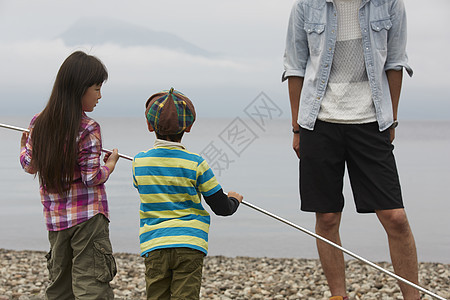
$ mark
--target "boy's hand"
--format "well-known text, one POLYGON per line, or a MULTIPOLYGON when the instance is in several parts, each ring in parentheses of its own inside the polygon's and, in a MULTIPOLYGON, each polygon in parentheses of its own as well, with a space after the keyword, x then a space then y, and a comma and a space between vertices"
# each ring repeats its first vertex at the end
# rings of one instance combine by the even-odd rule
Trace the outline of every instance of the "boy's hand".
POLYGON ((240 204, 242 202, 243 198, 243 196, 235 192, 231 191, 229 191, 227 196, 230 197, 232 197, 238 200, 240 204))

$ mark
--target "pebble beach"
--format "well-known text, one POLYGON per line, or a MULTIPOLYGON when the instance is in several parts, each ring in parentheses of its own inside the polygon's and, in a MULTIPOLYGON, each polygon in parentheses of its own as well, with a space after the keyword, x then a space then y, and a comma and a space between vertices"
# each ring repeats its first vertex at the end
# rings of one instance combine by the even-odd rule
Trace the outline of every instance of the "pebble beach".
MULTIPOLYGON (((206 256, 205 261, 200 299, 215 299, 219 300, 238 299, 326 299, 330 296, 323 273, 318 260, 310 259, 284 258, 262 258, 240 257, 206 256)), ((0 249, 0 300, 38 300, 45 299, 44 293, 48 280, 48 272, 46 266, 45 252, 39 251, 17 251, 0 249)), ((375 269, 356 260, 348 260, 346 269, 347 275, 347 283, 350 299, 402 299, 396 280, 375 269)), ((136 254, 116 253, 115 257, 118 268, 118 273, 111 284, 114 289, 115 299, 122 300, 145 299, 144 260, 136 254)), ((421 286, 430 291, 446 299, 450 299, 450 264, 432 263, 420 263, 419 277, 421 286)), ((392 271, 391 263, 379 262, 378 265, 387 270, 392 271)), ((428 295, 423 294, 422 299, 434 299, 428 295)))

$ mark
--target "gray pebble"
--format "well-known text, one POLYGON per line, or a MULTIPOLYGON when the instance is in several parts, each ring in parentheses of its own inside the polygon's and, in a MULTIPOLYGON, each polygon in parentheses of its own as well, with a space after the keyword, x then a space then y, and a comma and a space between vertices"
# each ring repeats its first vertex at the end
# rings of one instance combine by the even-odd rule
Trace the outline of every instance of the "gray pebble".
MULTIPOLYGON (((207 256, 204 265, 201 292, 201 299, 223 300, 270 299, 288 299, 327 300, 330 295, 319 261, 313 259, 281 258, 261 258, 241 257, 207 256)), ((48 282, 48 272, 46 267, 45 252, 37 251, 15 251, 0 249, 0 300, 45 300, 44 292, 48 282)), ((348 293, 351 299, 367 300, 371 299, 390 300, 402 299, 396 280, 356 260, 350 260, 346 262, 347 285, 348 293)), ((118 273, 111 283, 117 300, 136 300, 145 299, 145 268, 143 259, 136 254, 115 253, 115 257, 118 267, 118 273)), ((450 299, 450 265, 439 263, 420 263, 419 268, 420 285, 446 299, 450 299)), ((382 262, 377 264, 388 270, 392 270, 390 263, 382 262)), ((421 298, 431 300, 431 296, 425 295, 421 298)))

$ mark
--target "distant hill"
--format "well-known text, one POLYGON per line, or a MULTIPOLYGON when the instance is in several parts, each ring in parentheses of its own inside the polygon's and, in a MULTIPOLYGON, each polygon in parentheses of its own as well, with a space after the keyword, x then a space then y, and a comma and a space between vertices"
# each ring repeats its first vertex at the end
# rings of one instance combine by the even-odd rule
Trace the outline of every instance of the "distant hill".
POLYGON ((154 31, 150 29, 115 19, 105 18, 84 18, 80 19, 69 28, 57 37, 62 39, 66 45, 71 46, 82 45, 87 44, 91 45, 114 44, 124 47, 135 46, 155 46, 180 51, 194 55, 205 56, 211 56, 212 53, 194 45, 173 34, 166 32, 154 31))

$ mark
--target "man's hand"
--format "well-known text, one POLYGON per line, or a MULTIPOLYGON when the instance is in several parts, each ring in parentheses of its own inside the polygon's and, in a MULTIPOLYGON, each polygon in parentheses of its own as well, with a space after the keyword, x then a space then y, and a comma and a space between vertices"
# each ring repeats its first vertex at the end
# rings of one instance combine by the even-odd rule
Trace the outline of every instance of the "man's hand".
POLYGON ((298 133, 294 133, 293 136, 293 146, 292 144, 293 149, 295 152, 298 158, 300 158, 300 134, 298 133))
POLYGON ((394 141, 395 137, 395 128, 391 128, 389 129, 390 133, 390 142, 392 143, 394 141))

